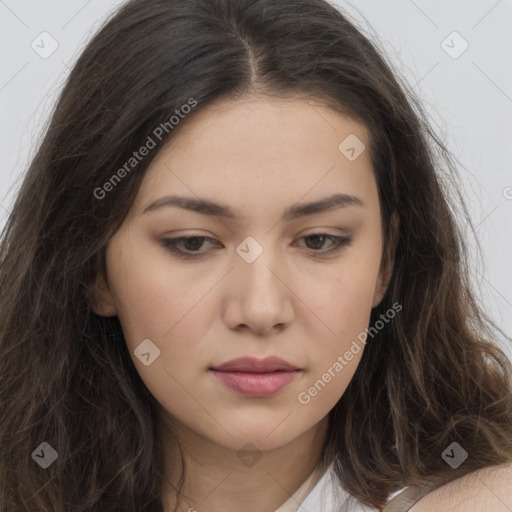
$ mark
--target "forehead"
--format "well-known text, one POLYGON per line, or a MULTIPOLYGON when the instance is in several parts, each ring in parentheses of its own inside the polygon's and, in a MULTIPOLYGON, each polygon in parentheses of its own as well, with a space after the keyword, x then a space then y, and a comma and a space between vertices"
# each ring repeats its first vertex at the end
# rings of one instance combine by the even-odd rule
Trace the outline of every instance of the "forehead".
MULTIPOLYGON (((222 99, 203 107, 184 118, 175 137, 171 138, 164 150, 176 152, 195 146, 199 149, 202 143, 207 146, 213 140, 222 146, 227 146, 229 152, 234 155, 239 147, 243 148, 245 154, 250 146, 259 158, 275 153, 280 156, 298 140, 303 139, 303 147, 307 148, 311 143, 317 145, 320 138, 325 138, 328 145, 331 141, 329 135, 337 137, 351 133, 356 134, 368 144, 370 136, 365 125, 347 113, 343 113, 334 110, 318 100, 297 98, 279 98, 263 96, 251 96, 244 99, 222 99), (244 145, 238 147, 235 142, 244 145)), ((300 152, 301 147, 294 147, 295 151, 300 152)))
POLYGON ((154 159, 145 176, 136 201, 138 210, 165 195, 180 193, 192 196, 214 198, 220 202, 231 205, 238 213, 254 204, 257 209, 272 204, 290 205, 302 201, 307 202, 336 193, 358 196, 365 204, 374 201, 376 191, 369 151, 369 132, 363 124, 320 103, 298 99, 282 99, 257 97, 241 100, 225 100, 214 103, 194 113, 189 119, 185 118, 179 130, 154 159))

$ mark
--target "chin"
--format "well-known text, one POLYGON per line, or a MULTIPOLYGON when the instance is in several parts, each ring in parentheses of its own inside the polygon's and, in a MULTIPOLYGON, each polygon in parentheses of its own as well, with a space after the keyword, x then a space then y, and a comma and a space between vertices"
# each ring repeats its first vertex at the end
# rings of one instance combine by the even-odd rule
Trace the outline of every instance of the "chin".
POLYGON ((288 425, 283 428, 283 424, 268 422, 250 426, 248 425, 243 428, 236 428, 234 425, 229 431, 232 435, 232 437, 225 433, 221 439, 216 439, 215 441, 226 448, 234 451, 245 450, 257 450, 264 451, 277 449, 282 447, 291 442, 302 434, 304 430, 297 430, 291 431, 288 425))

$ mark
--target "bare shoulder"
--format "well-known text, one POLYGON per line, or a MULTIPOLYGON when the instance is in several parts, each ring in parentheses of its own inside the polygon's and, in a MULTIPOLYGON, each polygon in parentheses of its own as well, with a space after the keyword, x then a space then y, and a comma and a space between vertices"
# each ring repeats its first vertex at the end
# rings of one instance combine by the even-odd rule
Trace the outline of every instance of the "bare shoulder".
POLYGON ((476 471, 447 484, 427 494, 411 508, 409 512, 430 512, 434 510, 438 512, 512 512, 512 462, 503 465, 486 468, 476 471))

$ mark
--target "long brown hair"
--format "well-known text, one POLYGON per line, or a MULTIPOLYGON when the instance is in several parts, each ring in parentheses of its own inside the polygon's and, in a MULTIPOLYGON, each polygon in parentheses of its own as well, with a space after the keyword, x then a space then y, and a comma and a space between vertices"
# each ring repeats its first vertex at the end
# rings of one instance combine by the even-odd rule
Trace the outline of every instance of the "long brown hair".
POLYGON ((122 6, 91 40, 72 69, 40 145, 24 179, 3 233, 0 251, 0 510, 25 512, 161 511, 163 463, 156 428, 157 402, 142 382, 128 353, 117 317, 103 318, 92 313, 89 292, 98 275, 105 272, 105 248, 125 217, 157 149, 119 173, 159 126, 158 150, 196 113, 215 100, 258 93, 274 97, 313 98, 362 121, 371 131, 370 152, 381 205, 386 262, 394 249, 395 260, 389 289, 381 304, 372 311, 372 325, 397 302, 402 305, 401 313, 369 339, 359 366, 346 392, 330 413, 324 460, 332 461, 343 488, 366 504, 381 507, 391 492, 431 476, 452 479, 483 467, 512 461, 512 424, 511 363, 496 343, 503 333, 480 307, 471 287, 466 245, 457 216, 472 224, 462 198, 448 197, 447 183, 458 174, 452 157, 430 127, 419 101, 365 36, 340 11, 323 0, 132 0, 122 6), (455 470, 440 455, 451 442, 458 442, 470 456, 455 470), (47 469, 37 465, 34 450, 49 450, 45 442, 58 453, 47 469), (173 126, 168 120, 193 99, 194 110, 173 126))

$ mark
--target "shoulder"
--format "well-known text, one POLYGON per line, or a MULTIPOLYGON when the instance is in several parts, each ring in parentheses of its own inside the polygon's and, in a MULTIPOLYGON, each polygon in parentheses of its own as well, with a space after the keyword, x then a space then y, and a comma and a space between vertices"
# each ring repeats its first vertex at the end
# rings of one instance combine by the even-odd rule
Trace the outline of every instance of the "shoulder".
POLYGON ((512 462, 502 465, 485 468, 471 473, 449 483, 427 494, 411 508, 409 512, 430 512, 434 510, 440 512, 510 512, 512 508, 512 462))

